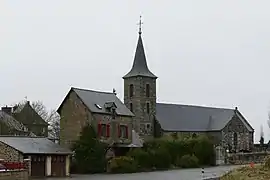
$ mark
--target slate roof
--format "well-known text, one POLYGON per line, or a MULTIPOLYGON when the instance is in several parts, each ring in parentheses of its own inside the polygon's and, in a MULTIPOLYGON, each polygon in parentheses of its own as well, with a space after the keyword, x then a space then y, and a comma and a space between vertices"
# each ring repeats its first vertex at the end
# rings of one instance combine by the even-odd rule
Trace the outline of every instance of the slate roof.
MULTIPOLYGON (((128 116, 134 116, 134 115, 121 101, 114 93, 97 91, 92 90, 82 89, 72 87, 70 91, 74 91, 82 101, 89 109, 91 112, 96 113, 102 113, 106 114, 110 113, 106 110, 105 105, 105 103, 110 103, 114 102, 116 106, 116 111, 117 115, 128 116)), ((59 105, 61 106, 57 109, 61 108, 62 105, 59 105)))
POLYGON ((28 128, 23 125, 23 124, 18 121, 12 116, 8 114, 1 110, 0 111, 0 121, 7 125, 8 127, 13 128, 19 131, 22 131, 27 132, 28 130, 28 128))
POLYGON ((69 150, 60 146, 61 145, 57 144, 46 138, 41 138, 37 137, 33 138, 29 137, 0 137, 0 142, 1 142, 19 151, 24 154, 71 154, 73 153, 69 150))
POLYGON ((218 108, 186 105, 174 104, 156 103, 156 117, 160 124, 163 130, 168 131, 198 131, 196 132, 203 131, 219 131, 225 127, 227 123, 231 120, 235 113, 240 119, 245 124, 249 131, 253 131, 253 129, 244 118, 239 111, 235 111, 235 109, 218 108))
POLYGON ((13 113, 16 119, 20 120, 21 121, 26 124, 30 123, 30 122, 25 122, 25 117, 28 118, 26 119, 31 121, 31 125, 32 124, 47 125, 49 124, 36 112, 36 111, 31 105, 29 101, 26 101, 26 102, 19 105, 13 107, 13 108, 16 107, 13 113))
POLYGON ((132 69, 123 77, 124 79, 126 78, 140 76, 148 77, 153 78, 157 78, 148 68, 145 54, 142 39, 141 34, 139 34, 139 36, 137 46, 133 63, 132 69))

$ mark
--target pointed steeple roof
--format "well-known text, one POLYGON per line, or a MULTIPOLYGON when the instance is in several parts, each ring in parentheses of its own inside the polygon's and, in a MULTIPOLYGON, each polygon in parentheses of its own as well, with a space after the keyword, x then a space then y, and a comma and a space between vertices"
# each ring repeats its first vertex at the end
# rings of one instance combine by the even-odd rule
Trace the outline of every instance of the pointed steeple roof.
POLYGON ((124 79, 126 78, 138 76, 141 76, 153 78, 157 78, 148 68, 145 54, 143 44, 141 35, 141 31, 139 31, 139 36, 136 50, 133 64, 132 69, 123 77, 124 79))

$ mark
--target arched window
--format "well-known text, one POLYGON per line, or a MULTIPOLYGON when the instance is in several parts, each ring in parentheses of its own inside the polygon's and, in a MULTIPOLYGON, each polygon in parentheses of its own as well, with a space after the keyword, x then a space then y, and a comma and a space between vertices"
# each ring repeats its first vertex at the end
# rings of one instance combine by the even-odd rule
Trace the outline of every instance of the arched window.
POLYGON ((135 85, 131 84, 129 86, 129 93, 130 97, 133 97, 134 93, 134 86, 135 85))
POLYGON ((148 84, 146 84, 146 97, 150 97, 150 85, 148 84))

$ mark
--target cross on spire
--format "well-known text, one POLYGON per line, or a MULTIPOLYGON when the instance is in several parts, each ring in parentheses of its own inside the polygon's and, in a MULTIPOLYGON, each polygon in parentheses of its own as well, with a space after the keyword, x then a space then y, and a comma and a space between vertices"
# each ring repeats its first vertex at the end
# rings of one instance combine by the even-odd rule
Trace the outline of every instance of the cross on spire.
POLYGON ((143 23, 141 19, 143 17, 141 16, 140 15, 140 20, 138 24, 139 26, 139 34, 141 34, 142 33, 141 28, 143 23))

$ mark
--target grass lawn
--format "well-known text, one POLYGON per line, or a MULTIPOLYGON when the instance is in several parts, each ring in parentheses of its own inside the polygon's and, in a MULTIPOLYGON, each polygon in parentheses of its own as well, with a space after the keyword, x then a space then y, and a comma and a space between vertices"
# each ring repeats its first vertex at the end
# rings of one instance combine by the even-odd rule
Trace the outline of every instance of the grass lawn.
POLYGON ((270 180, 270 168, 263 164, 261 165, 255 165, 253 168, 249 166, 242 167, 238 169, 232 171, 227 174, 220 179, 223 180, 270 180))

